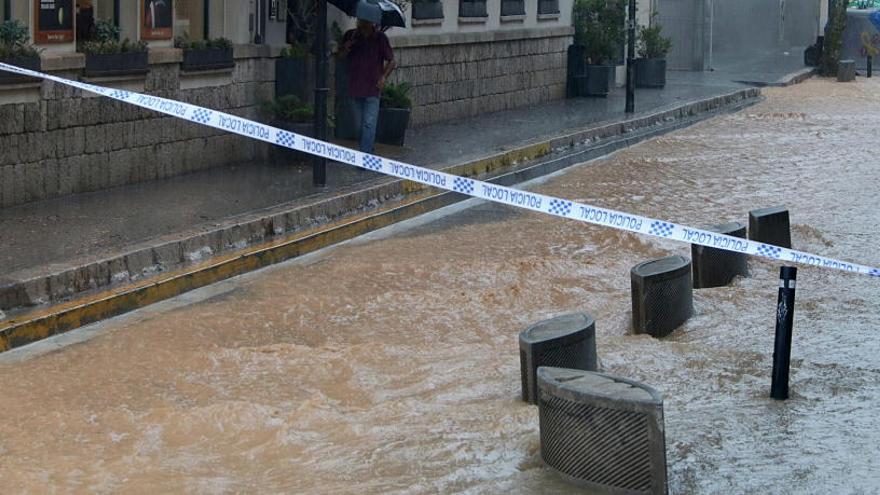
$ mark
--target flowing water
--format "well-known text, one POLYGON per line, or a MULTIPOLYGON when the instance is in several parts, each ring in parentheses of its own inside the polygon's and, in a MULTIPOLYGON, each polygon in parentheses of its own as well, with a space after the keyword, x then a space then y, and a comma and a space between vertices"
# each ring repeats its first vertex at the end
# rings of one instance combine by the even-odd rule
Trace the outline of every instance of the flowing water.
MULTIPOLYGON (((354 241, 101 324, 95 338, 26 360, 9 353, 0 363, 0 484, 2 493, 464 493, 580 493, 540 464, 537 409, 521 402, 517 334, 530 323, 565 312, 585 311, 596 317, 600 359, 605 370, 646 383, 664 393, 668 468, 672 493, 880 493, 880 372, 877 315, 880 281, 806 266, 799 269, 790 401, 768 399, 778 265, 752 260, 751 275, 723 288, 695 291, 695 316, 668 338, 657 340, 629 332, 630 267, 650 258, 689 253, 688 246, 482 203, 430 221, 354 241)), ((541 192, 698 226, 747 219, 748 209, 782 204, 791 208, 795 248, 877 266, 876 192, 880 187, 876 155, 880 85, 872 80, 847 85, 815 79, 793 88, 766 90, 767 101, 573 169, 530 187, 541 192)))

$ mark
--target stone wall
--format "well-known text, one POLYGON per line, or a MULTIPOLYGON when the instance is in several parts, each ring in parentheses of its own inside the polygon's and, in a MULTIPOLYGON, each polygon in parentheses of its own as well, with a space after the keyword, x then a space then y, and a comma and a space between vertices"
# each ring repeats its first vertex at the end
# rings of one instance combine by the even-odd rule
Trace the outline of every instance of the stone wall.
POLYGON ((392 74, 393 82, 409 82, 412 86, 413 111, 410 124, 417 126, 544 102, 565 97, 567 49, 572 41, 573 30, 569 27, 547 29, 527 29, 511 31, 458 33, 391 38, 399 68, 392 74))
MULTIPOLYGON (((48 81, 0 90, 0 197, 0 207, 103 189, 155 179, 171 177, 215 166, 249 160, 264 153, 267 147, 255 141, 86 93, 80 90, 48 81), (8 101, 14 91, 22 102, 8 101)), ((236 67, 230 71, 184 74, 180 72, 179 57, 156 56, 160 63, 154 63, 145 78, 95 80, 90 82, 148 93, 221 110, 248 118, 258 118, 259 103, 274 96, 274 64, 272 59, 253 57, 246 53, 241 58, 237 52, 236 67)), ((78 78, 78 69, 53 72, 61 77, 78 78)))
MULTIPOLYGON (((268 157, 268 145, 247 139, 47 81, 0 88, 0 208, 180 175, 214 167, 268 157)), ((572 27, 552 28, 422 35, 392 38, 399 67, 392 76, 394 82, 408 81, 412 86, 413 111, 410 126, 418 126, 564 98, 566 69, 566 51, 572 40, 572 27)), ((267 46, 236 45, 234 70, 187 74, 180 70, 180 50, 150 50, 150 71, 145 77, 94 79, 87 82, 179 100, 264 122, 259 112, 260 104, 274 96, 274 59, 269 57, 271 50, 267 46)), ((43 59, 43 69, 66 78, 80 78, 82 56, 74 53, 65 60, 43 59)))

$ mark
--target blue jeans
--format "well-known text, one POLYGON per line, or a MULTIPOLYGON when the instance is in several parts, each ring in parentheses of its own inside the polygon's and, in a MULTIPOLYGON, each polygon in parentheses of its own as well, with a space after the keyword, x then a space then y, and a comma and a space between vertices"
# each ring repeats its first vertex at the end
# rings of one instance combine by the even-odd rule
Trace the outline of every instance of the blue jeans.
POLYGON ((379 109, 379 97, 368 97, 364 98, 353 98, 356 118, 360 123, 360 136, 359 145, 360 151, 368 153, 373 153, 379 109))

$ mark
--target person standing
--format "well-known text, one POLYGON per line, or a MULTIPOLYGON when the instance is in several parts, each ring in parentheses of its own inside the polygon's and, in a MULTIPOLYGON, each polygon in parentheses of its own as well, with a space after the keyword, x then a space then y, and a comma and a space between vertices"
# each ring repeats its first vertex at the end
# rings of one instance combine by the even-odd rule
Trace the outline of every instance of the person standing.
POLYGON ((373 153, 381 92, 387 78, 396 66, 392 50, 388 38, 384 33, 377 30, 374 23, 358 19, 357 28, 344 33, 340 52, 348 61, 348 84, 349 96, 353 100, 360 126, 360 136, 359 147, 362 152, 373 153))

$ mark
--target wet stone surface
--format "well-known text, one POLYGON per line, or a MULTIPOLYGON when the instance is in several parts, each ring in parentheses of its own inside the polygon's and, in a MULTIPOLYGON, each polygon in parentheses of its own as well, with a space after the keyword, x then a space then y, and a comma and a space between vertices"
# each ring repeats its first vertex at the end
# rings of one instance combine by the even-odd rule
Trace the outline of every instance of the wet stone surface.
MULTIPOLYGON (((874 280, 811 267, 799 267, 790 401, 769 400, 778 264, 750 260, 750 278, 738 278, 728 287, 695 291, 695 316, 664 340, 630 334, 629 269, 640 261, 689 253, 690 246, 484 204, 404 232, 372 236, 199 291, 78 332, 97 332, 91 340, 18 362, 10 354, 0 358, 0 409, 11 420, 0 423, 0 482, 4 492, 167 492, 408 493, 577 494, 540 463, 537 409, 521 402, 517 334, 529 325, 560 314, 583 311, 595 317, 600 358, 605 371, 646 384, 663 394, 671 493, 871 493, 879 486, 880 396, 876 323, 880 288, 874 280)), ((533 190, 611 208, 693 225, 746 220, 749 209, 785 201, 791 212, 793 243, 804 250, 878 266, 876 192, 880 184, 874 149, 880 85, 875 78, 842 85, 822 79, 785 89, 769 89, 764 103, 640 145, 533 185, 533 190)))

